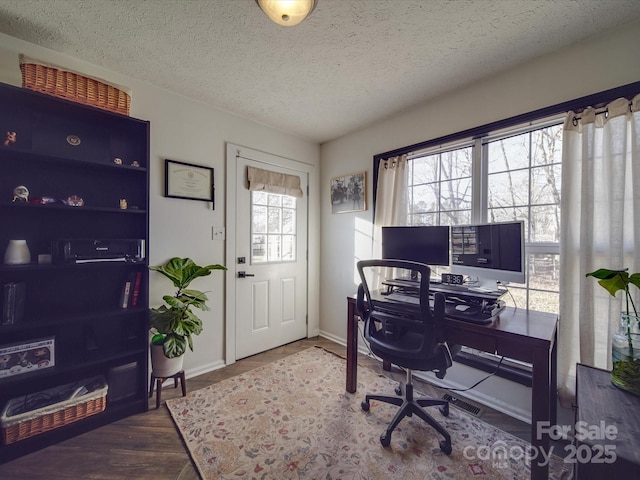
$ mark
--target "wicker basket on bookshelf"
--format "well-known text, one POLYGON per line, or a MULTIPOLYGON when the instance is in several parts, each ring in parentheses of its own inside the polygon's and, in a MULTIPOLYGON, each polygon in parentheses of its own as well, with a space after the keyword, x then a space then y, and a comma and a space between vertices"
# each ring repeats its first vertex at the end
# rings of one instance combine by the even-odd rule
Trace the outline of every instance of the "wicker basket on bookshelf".
POLYGON ((8 445, 83 419, 95 414, 105 411, 108 386, 104 377, 99 376, 88 379, 23 396, 10 400, 5 407, 0 418, 0 423, 2 430, 3 444, 8 445), (35 399, 47 398, 52 399, 67 398, 32 410, 24 411, 24 405, 35 399), (88 388, 87 393, 82 392, 82 387, 88 388))
POLYGON ((122 87, 114 85, 97 78, 86 76, 76 72, 20 55, 20 66, 22 74, 22 87, 84 104, 121 114, 129 115, 130 109, 130 94, 122 87))

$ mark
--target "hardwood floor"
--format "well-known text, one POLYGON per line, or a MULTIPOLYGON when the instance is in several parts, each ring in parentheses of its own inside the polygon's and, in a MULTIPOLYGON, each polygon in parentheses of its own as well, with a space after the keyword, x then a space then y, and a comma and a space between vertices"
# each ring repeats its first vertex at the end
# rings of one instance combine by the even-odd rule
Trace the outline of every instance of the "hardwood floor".
MULTIPOLYGON (((166 408, 155 409, 155 396, 149 400, 149 411, 108 425, 18 459, 0 466, 0 479, 13 480, 45 480, 93 479, 116 480, 130 479, 141 480, 189 480, 199 478, 191 465, 189 456, 166 408)), ((343 356, 346 355, 346 348, 322 337, 316 337, 295 342, 239 361, 227 367, 187 380, 188 391, 196 390, 316 345, 343 356)), ((530 425, 483 406, 481 417, 484 421, 524 439, 529 440, 530 425)), ((167 382, 162 392, 162 401, 182 395, 180 388, 174 389, 172 382, 167 382)), ((360 355, 359 364, 386 374, 377 360, 360 355)), ((418 381, 417 389, 428 395, 441 396, 444 391, 418 381)), ((396 379, 403 380, 405 375, 398 371, 390 374, 396 379)))

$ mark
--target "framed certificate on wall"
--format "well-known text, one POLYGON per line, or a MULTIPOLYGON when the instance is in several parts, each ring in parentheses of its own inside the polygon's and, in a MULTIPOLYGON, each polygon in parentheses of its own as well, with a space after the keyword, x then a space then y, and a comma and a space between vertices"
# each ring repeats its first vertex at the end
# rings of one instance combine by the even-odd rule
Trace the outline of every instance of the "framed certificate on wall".
POLYGON ((214 202, 214 170, 213 168, 167 159, 165 161, 165 196, 168 197, 214 202))

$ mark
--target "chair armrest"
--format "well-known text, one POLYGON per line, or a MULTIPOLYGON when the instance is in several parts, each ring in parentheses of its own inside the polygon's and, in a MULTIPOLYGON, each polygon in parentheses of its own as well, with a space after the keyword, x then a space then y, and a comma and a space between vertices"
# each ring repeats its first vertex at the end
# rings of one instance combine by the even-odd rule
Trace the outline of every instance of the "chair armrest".
POLYGON ((446 340, 446 330, 445 307, 446 298, 442 293, 434 293, 434 309, 433 313, 434 329, 435 341, 438 343, 444 343, 446 340))
POLYGON ((365 308, 364 299, 364 285, 360 284, 357 291, 356 306, 357 311, 360 317, 364 320, 368 314, 368 310, 365 308))

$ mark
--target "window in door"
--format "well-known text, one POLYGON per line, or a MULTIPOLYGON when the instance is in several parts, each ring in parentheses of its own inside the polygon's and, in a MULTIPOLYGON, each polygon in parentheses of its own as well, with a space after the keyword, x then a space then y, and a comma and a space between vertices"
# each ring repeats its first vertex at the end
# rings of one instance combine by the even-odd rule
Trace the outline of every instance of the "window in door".
POLYGON ((269 263, 292 262, 296 261, 296 198, 291 196, 255 191, 251 191, 251 262, 262 264, 269 263))

